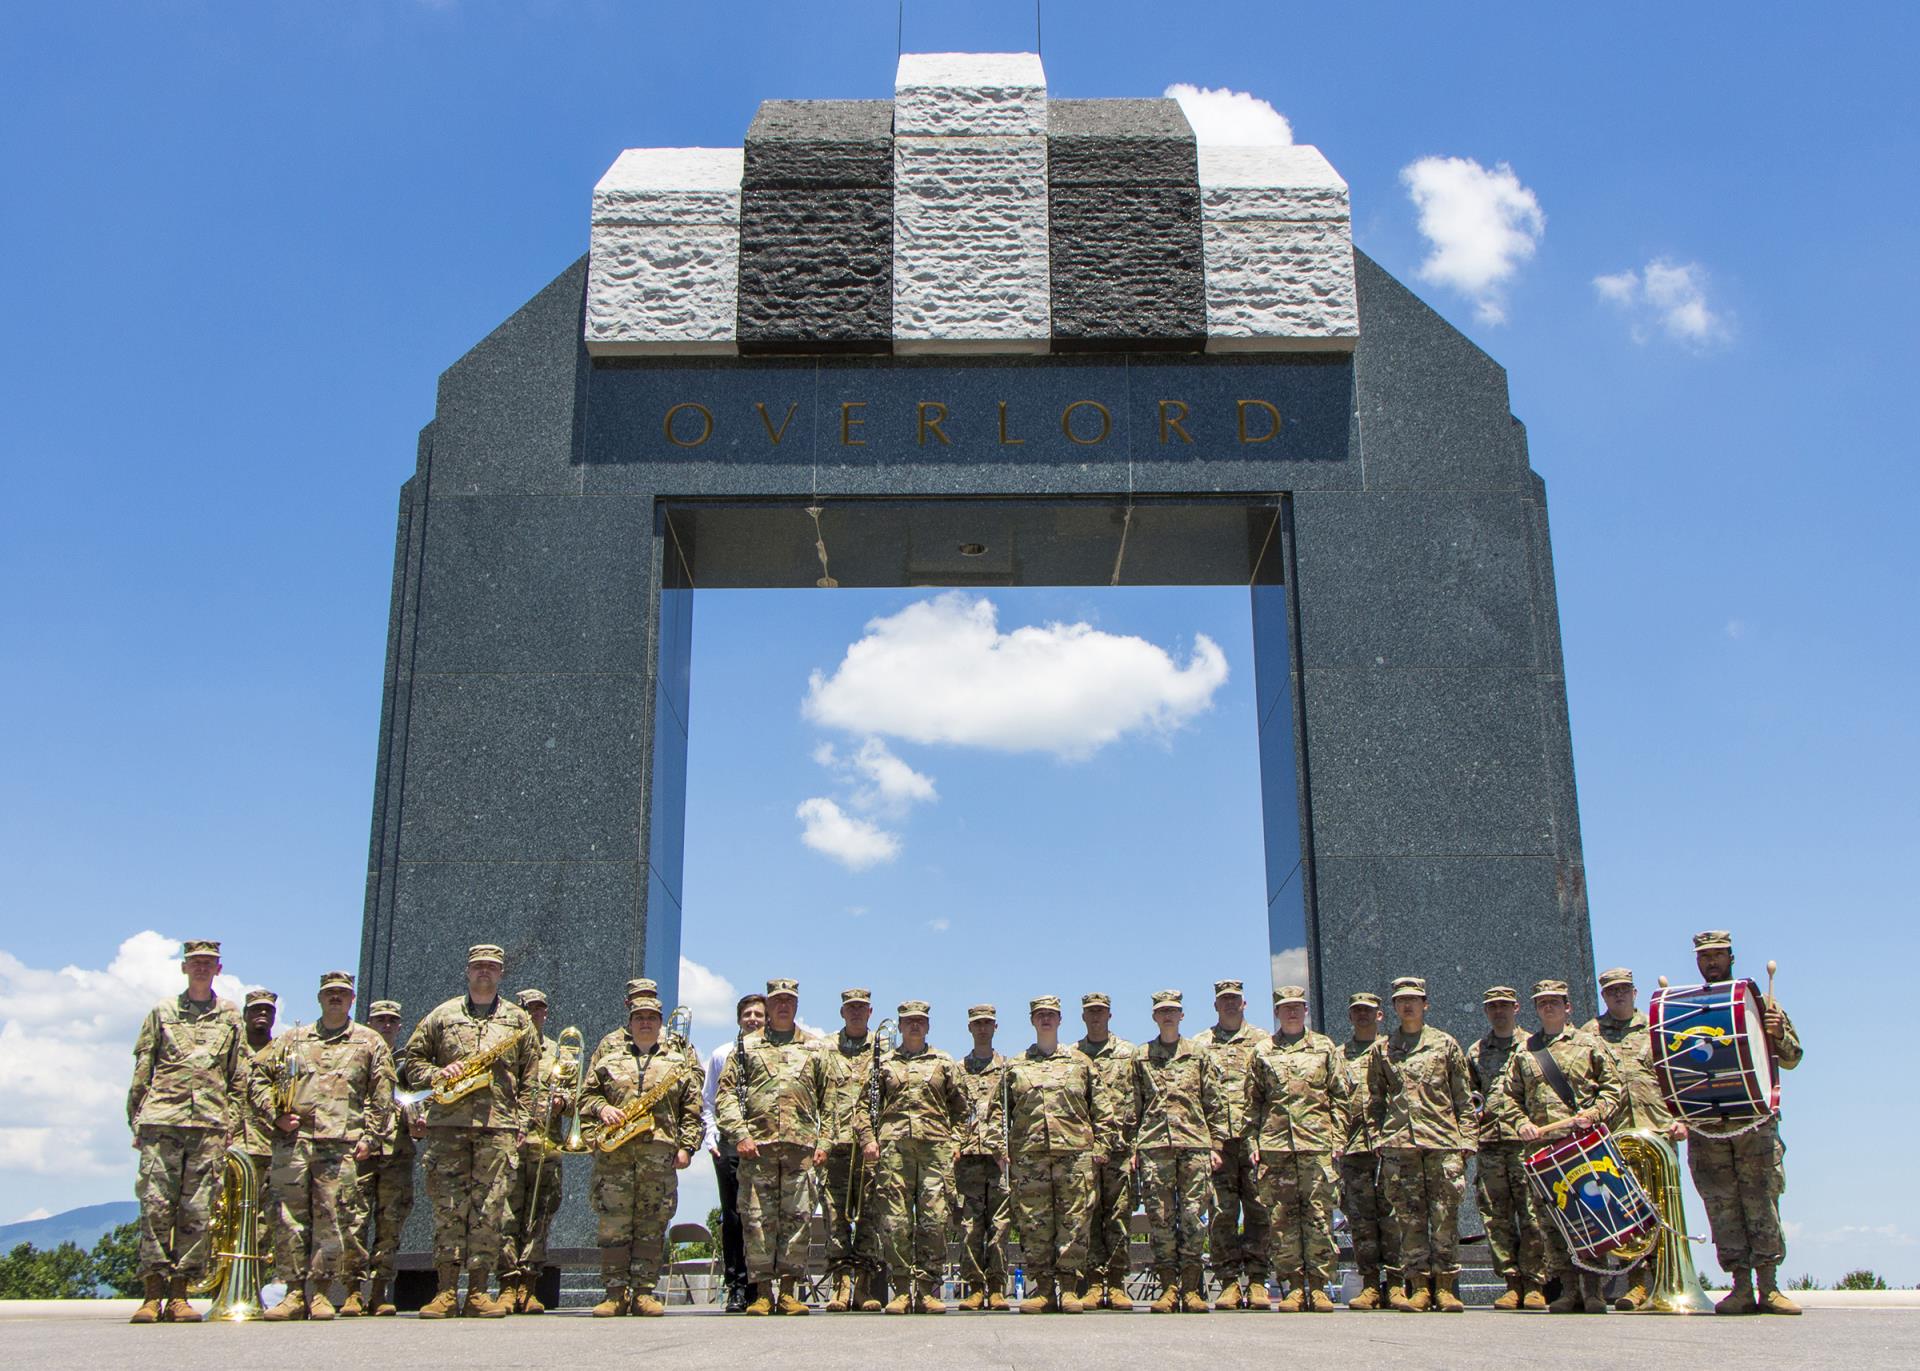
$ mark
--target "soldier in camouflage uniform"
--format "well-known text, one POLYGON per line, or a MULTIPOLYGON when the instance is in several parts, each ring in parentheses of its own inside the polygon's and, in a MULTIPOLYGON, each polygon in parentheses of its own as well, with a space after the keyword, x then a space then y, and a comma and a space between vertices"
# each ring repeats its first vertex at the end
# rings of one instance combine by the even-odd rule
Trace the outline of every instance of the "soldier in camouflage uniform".
POLYGON ((403 1052, 408 1087, 418 1090, 456 1079, 466 1058, 497 1051, 480 1089, 449 1105, 430 1099, 426 1106, 427 1139, 424 1151, 426 1185, 434 1216, 434 1257, 439 1290, 420 1312, 421 1318, 504 1317, 508 1306, 488 1293, 489 1278, 500 1260, 508 1215, 506 1202, 510 1173, 526 1130, 540 1056, 540 1038, 526 1012, 498 995, 505 955, 497 945, 480 944, 470 948, 467 967, 468 994, 442 1002, 419 1021, 403 1052), (457 1287, 463 1266, 468 1278, 468 1298, 460 1304, 457 1287))
POLYGON ((803 1315, 811 1312, 801 1298, 805 1288, 809 1228, 813 1205, 810 1171, 826 1162, 824 1115, 832 1084, 825 1040, 797 1026, 798 982, 780 977, 767 982, 767 1025, 758 1032, 744 1037, 724 1068, 714 1105, 721 1136, 737 1148, 749 1277, 760 1287, 745 1313, 803 1315))
POLYGON ((828 1150, 822 1201, 826 1230, 826 1254, 830 1290, 825 1312, 845 1312, 851 1309, 879 1310, 884 1295, 885 1273, 877 1198, 879 1175, 861 1157, 854 1138, 854 1120, 867 1109, 867 1088, 876 1043, 869 1027, 872 1012, 870 991, 861 987, 842 990, 840 1012, 844 1023, 825 1057, 830 1083, 826 1115, 828 1150))
POLYGON ((628 1030, 614 1046, 599 1049, 589 1064, 581 1098, 584 1129, 595 1150, 590 1200, 598 1221, 605 1299, 591 1310, 594 1317, 663 1315, 666 1309, 654 1295, 667 1255, 667 1234, 677 1203, 677 1172, 687 1167, 703 1141, 703 1068, 676 1040, 662 1044, 662 1001, 644 992, 628 1001, 628 1030), (646 1113, 651 1122, 611 1153, 598 1146, 607 1129, 626 1127, 622 1111, 651 1091, 660 1091, 646 1113))
POLYGON ((1267 1032, 1244 1021, 1244 987, 1240 980, 1221 980, 1214 984, 1217 1022, 1198 1038, 1220 1068, 1223 1077, 1228 1136, 1221 1167, 1213 1176, 1214 1203, 1210 1239, 1213 1270, 1222 1287, 1215 1309, 1266 1309, 1269 1301, 1252 1297, 1253 1286, 1264 1292, 1266 1258, 1269 1242, 1269 1220, 1253 1167, 1246 1104, 1246 1084, 1254 1054, 1269 1041, 1267 1032))
MULTIPOLYGON (((262 1117, 253 1108, 249 1097, 241 1101, 242 1131, 239 1144, 247 1153, 254 1170, 258 1193, 264 1198, 259 1207, 255 1250, 264 1255, 272 1252, 272 1220, 269 1205, 263 1202, 267 1192, 273 1145, 271 1120, 262 1117)), ((247 991, 242 1012, 248 1063, 272 1041, 277 1012, 277 995, 271 990, 261 988, 247 991)), ((341 1313, 347 1314, 344 1304, 341 1313)))
MULTIPOLYGON (((1096 1169, 1087 1267, 1079 1294, 1083 1307, 1133 1313, 1132 1299, 1124 1285, 1130 1269, 1130 1221, 1134 1207, 1134 1180, 1128 1155, 1124 1150, 1096 1169)), ((1123 1139, 1129 1141, 1133 1126, 1132 1109, 1134 1044, 1110 1033, 1111 1000, 1105 993, 1093 992, 1082 997, 1082 1018, 1088 1032, 1075 1046, 1093 1062, 1097 1089, 1105 1098, 1103 1108, 1118 1119, 1123 1139)))
POLYGON ((968 1028, 973 1048, 960 1062, 959 1081, 969 1100, 967 1119, 956 1138, 953 1174, 960 1232, 961 1274, 969 1289, 958 1305, 962 1310, 1006 1310, 1006 1243, 1010 1219, 1003 1117, 995 1110, 1007 1061, 993 1046, 998 1014, 992 1004, 977 1004, 968 1009, 968 1028))
MULTIPOLYGON (((1698 1129, 1689 1132, 1688 1168, 1708 1215, 1720 1267, 1732 1278, 1732 1289, 1716 1306, 1716 1313, 1752 1313, 1799 1314, 1799 1307, 1778 1289, 1777 1268, 1784 1258, 1784 1236, 1779 1215, 1779 1197, 1785 1190, 1784 1153, 1777 1117, 1732 1137, 1711 1137, 1698 1129)), ((1764 1028, 1779 1069, 1795 1069, 1805 1055, 1797 1033, 1786 1013, 1769 992, 1764 1002, 1764 1028)), ((1731 980, 1734 960, 1730 932, 1715 930, 1695 935, 1696 964, 1704 982, 1715 983, 1731 980)))
MULTIPOLYGON (((1535 984, 1532 1001, 1542 1028, 1510 1055, 1498 1090, 1489 1097, 1488 1105, 1503 1127, 1537 1151, 1542 1142, 1580 1134, 1611 1117, 1620 1106, 1625 1087, 1613 1054, 1603 1041, 1572 1026, 1569 988, 1565 981, 1546 979, 1535 984), (1561 1080, 1552 1080, 1538 1058, 1544 1052, 1558 1068, 1561 1080)), ((1561 1294, 1546 1307, 1553 1313, 1607 1313, 1601 1288, 1604 1277, 1574 1267, 1565 1239, 1545 1202, 1529 1206, 1548 1278, 1561 1280, 1561 1294)))
POLYGON ((1352 994, 1348 1013, 1352 1034, 1341 1050, 1349 1087, 1344 1150, 1337 1158, 1340 1186, 1340 1206, 1350 1234, 1360 1288, 1347 1307, 1353 1311, 1379 1310, 1387 1299, 1381 1288, 1381 1268, 1396 1265, 1379 1185, 1378 1138, 1369 1118, 1366 1061, 1378 1036, 1380 999, 1370 991, 1352 994))
POLYGON ((1178 1034, 1184 1014, 1181 991, 1161 990, 1151 997, 1157 1036, 1134 1053, 1131 1112, 1136 1124, 1132 1142, 1148 1215, 1159 1296, 1150 1307, 1153 1313, 1208 1313, 1203 1265, 1211 1181, 1221 1168, 1228 1135, 1227 1083, 1217 1060, 1198 1042, 1178 1034))
POLYGON ((273 1122, 274 1136, 270 1176, 275 1230, 275 1273, 286 1286, 285 1296, 264 1315, 270 1321, 334 1318, 327 1287, 338 1276, 357 1297, 354 1276, 366 1263, 359 1229, 363 1213, 357 1178, 357 1166, 378 1154, 393 1125, 395 1070, 390 1049, 377 1032, 350 1019, 355 987, 352 974, 337 970, 322 976, 319 993, 321 1016, 317 1023, 293 1028, 256 1055, 249 1070, 252 1108, 273 1122))
POLYGON ((534 1315, 546 1312, 534 1289, 546 1263, 548 1235, 564 1194, 562 1163, 557 1151, 567 1135, 576 1066, 560 1058, 558 1040, 543 1033, 550 1009, 546 995, 536 988, 519 991, 515 998, 533 1022, 541 1046, 535 1088, 529 1095, 529 1131, 508 1181, 507 1200, 508 1224, 503 1236, 499 1282, 501 1297, 511 1313, 534 1315))
POLYGON ((215 994, 212 982, 221 969, 220 944, 194 939, 185 944, 182 965, 188 988, 147 1013, 136 1040, 127 1115, 139 1159, 136 1193, 141 1206, 139 1260, 144 1297, 131 1322, 199 1322, 201 1317, 187 1300, 187 1287, 203 1275, 210 1259, 209 1231, 213 1196, 223 1177, 225 1147, 240 1134, 249 1060, 239 1009, 215 994))
POLYGON ((1476 1126, 1467 1058, 1455 1038, 1425 1023, 1427 996, 1423 978, 1405 976, 1394 980, 1391 999, 1399 1024, 1394 1031, 1377 1039, 1367 1061, 1368 1110, 1381 1150, 1381 1180, 1396 1263, 1390 1274, 1390 1304, 1395 1310, 1459 1312, 1464 1308, 1458 1298, 1458 1211, 1465 1187, 1465 1159, 1476 1150, 1476 1126))
POLYGON ((1271 1225, 1273 1272, 1289 1290, 1273 1307, 1282 1312, 1331 1312, 1335 1309, 1326 1289, 1336 1274, 1338 1258, 1333 1232, 1333 1213, 1338 1193, 1334 1159, 1345 1138, 1351 1088, 1344 1058, 1331 1038, 1307 1028, 1307 991, 1290 984, 1274 991, 1276 1033, 1256 1054, 1248 1077, 1247 1100, 1255 1163, 1271 1225))
POLYGON ((946 1257, 951 1155, 956 1133, 968 1117, 969 1097, 960 1082, 961 1070, 948 1053, 927 1045, 930 1009, 925 1000, 900 1003, 897 1013, 900 1038, 897 1050, 870 1065, 878 1074, 878 1129, 865 1107, 853 1111, 852 1122, 861 1156, 877 1175, 876 1206, 894 1297, 884 1308, 888 1314, 944 1314, 939 1288, 946 1257))
POLYGON ((1537 1149, 1522 1142, 1516 1129, 1502 1120, 1492 1103, 1520 1038, 1516 1033, 1517 993, 1512 987, 1496 986, 1484 991, 1483 1006, 1490 1030, 1467 1049, 1474 1094, 1478 1101, 1476 1195, 1494 1269, 1508 1287, 1492 1304, 1496 1310, 1545 1310, 1545 1256, 1531 1209, 1532 1200, 1523 1160, 1537 1149))
POLYGON ((1082 1312, 1076 1284, 1087 1257, 1094 1168, 1120 1153, 1119 1122, 1102 1112, 1089 1059, 1059 1044, 1060 1002, 1055 995, 1030 1000, 1030 1016, 1037 1042, 1007 1065, 994 1107, 1001 1119, 1010 1160, 1011 1199, 1025 1266, 1028 1294, 1019 1307, 1023 1313, 1082 1312))
MULTIPOLYGON (((424 1124, 414 1109, 397 1107, 393 1127, 377 1153, 359 1166, 359 1187, 364 1224, 371 1221, 367 1245, 372 1284, 363 1308, 373 1316, 392 1317, 399 1311, 390 1296, 395 1273, 395 1258, 404 1226, 415 1204, 414 1166, 417 1140, 424 1135, 424 1124)), ((392 1000, 377 1000, 369 1007, 368 1022, 393 1052, 400 1050, 401 1004, 392 1000)), ((357 1278, 342 1311, 360 1298, 357 1278)), ((396 1074, 402 1068, 396 1056, 396 1074)))

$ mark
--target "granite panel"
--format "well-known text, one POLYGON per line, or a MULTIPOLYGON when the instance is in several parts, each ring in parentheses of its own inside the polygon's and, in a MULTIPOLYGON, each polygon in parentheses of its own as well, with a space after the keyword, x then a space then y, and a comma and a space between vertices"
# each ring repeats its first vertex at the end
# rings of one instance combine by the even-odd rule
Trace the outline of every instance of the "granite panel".
POLYGON ((1492 984, 1526 985, 1545 976, 1565 977, 1573 989, 1577 1022, 1593 1013, 1593 968, 1583 921, 1565 916, 1558 902, 1553 859, 1549 857, 1329 857, 1322 854, 1314 864, 1325 1002, 1336 1005, 1363 988, 1385 996, 1395 975, 1416 974, 1428 978, 1430 1018, 1466 1043, 1484 1032, 1480 993, 1492 984))
POLYGON ((1056 187, 1068 184, 1197 187, 1197 152, 1194 133, 1178 103, 1169 99, 1050 100, 1048 103, 1048 168, 1050 184, 1056 187))
POLYGON ((772 100, 762 102, 746 136, 743 186, 747 189, 828 189, 890 186, 893 171, 892 142, 893 109, 892 101, 772 100))
POLYGON ((1206 291, 1197 190, 1190 186, 1063 185, 1057 182, 1049 188, 1051 309, 1054 349, 1134 347, 1198 350, 1205 342, 1207 323, 1206 291))
POLYGON ((644 607, 652 552, 653 512, 649 499, 628 497, 486 496, 436 503, 431 510, 425 556, 416 666, 426 672, 637 672, 645 670, 647 651, 644 607))
POLYGON ((1132 357, 1127 364, 1132 418, 1132 484, 1140 492, 1273 494, 1286 491, 1359 488, 1364 477, 1359 462, 1350 456, 1352 372, 1344 356, 1303 354, 1283 357, 1209 357, 1204 363, 1167 355, 1132 357), (1280 416, 1277 427, 1263 404, 1271 404, 1280 416), (1184 412, 1162 403, 1171 400, 1185 406, 1184 412))
POLYGON ((908 53, 900 55, 896 72, 894 99, 894 127, 897 135, 955 136, 960 135, 1043 135, 1047 129, 1047 91, 1045 73, 1037 53, 908 53))
MULTIPOLYGON (((1286 984, 1298 984, 1308 987, 1310 1010, 1317 1026, 1321 1024, 1321 1000, 1304 901, 1305 893, 1304 867, 1297 864, 1286 876, 1267 906, 1270 955, 1269 971, 1270 991, 1286 984)), ((1248 997, 1258 1004, 1258 991, 1248 997)))
POLYGON ((662 681, 657 684, 648 809, 650 815, 647 859, 652 876, 664 884, 677 903, 681 897, 685 842, 685 799, 688 759, 688 733, 669 703, 667 683, 662 681))
POLYGON ((1530 671, 1476 669, 1306 670, 1303 681, 1316 856, 1396 855, 1543 854, 1553 852, 1552 787, 1540 725, 1540 678, 1530 671))
POLYGON ((1229 585, 1245 583, 1251 577, 1261 544, 1270 530, 1276 509, 1270 498, 1255 498, 1253 503, 1240 499, 1144 499, 1134 502, 1116 585, 1229 585))
POLYGON ((1558 614, 1556 583, 1551 545, 1545 483, 1537 474, 1530 473, 1529 492, 1526 502, 1528 521, 1534 619, 1538 643, 1537 656, 1543 670, 1556 677, 1564 674, 1562 644, 1558 614))
POLYGON ((891 347, 893 296, 893 194, 890 186, 820 190, 748 188, 744 195, 739 245, 738 338, 741 351, 888 351, 891 347))
POLYGON ((894 324, 896 350, 955 350, 1044 351, 1050 334, 1046 139, 1035 137, 895 137, 894 324))
POLYGON ((652 978, 658 982, 663 1004, 673 1006, 679 1003, 678 981, 681 940, 682 907, 656 873, 649 872, 643 953, 637 974, 652 978))
POLYGON ((815 452, 815 363, 805 358, 756 358, 752 362, 715 358, 629 359, 595 364, 590 374, 591 400, 584 417, 585 490, 590 493, 754 494, 810 490, 815 452), (712 418, 711 429, 695 405, 712 418))
POLYGON ((639 860, 637 818, 640 811, 652 686, 643 675, 526 674, 514 675, 420 675, 415 678, 407 751, 406 801, 400 838, 401 858, 408 861, 511 860, 639 860))
POLYGON ((1293 501, 1304 663, 1309 667, 1407 667, 1450 666, 1538 667, 1527 505, 1515 492, 1302 492, 1293 501))
POLYGON ((581 480, 575 463, 577 406, 586 384, 588 361, 580 340, 587 262, 582 257, 448 369, 439 380, 426 493, 433 500, 455 495, 516 493, 547 494, 578 492, 581 480))

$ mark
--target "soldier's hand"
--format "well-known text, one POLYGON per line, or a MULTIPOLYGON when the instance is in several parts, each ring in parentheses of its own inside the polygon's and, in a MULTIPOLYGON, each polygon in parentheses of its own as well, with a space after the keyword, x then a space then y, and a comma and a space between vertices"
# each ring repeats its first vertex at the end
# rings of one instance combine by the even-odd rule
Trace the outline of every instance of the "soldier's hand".
POLYGON ((1777 1043, 1784 1038, 1786 1023, 1785 1016, 1776 1008, 1768 1008, 1763 1015, 1763 1021, 1767 1037, 1777 1043))
POLYGON ((1092 1159, 1093 1163, 1096 1168, 1102 1168, 1107 1165, 1109 1158, 1104 1154, 1095 1154, 1092 1159))
POLYGON ((750 1138, 741 1138, 736 1147, 737 1156, 742 1159, 751 1159, 757 1156, 757 1144, 750 1138))
POLYGON ((1593 1125, 1591 1117, 1585 1114, 1577 1114, 1567 1121, 1568 1131, 1583 1132, 1591 1129, 1593 1125))
POLYGON ((877 1142, 868 1142, 862 1146, 862 1157, 869 1163, 878 1162, 880 1154, 880 1150, 877 1142))
POLYGON ((691 1158, 690 1153, 685 1148, 677 1150, 675 1157, 675 1168, 683 1170, 690 1166, 691 1158))
POLYGON ((827 1158, 827 1152, 825 1148, 821 1147, 816 1147, 812 1154, 811 1161, 811 1165, 816 1168, 825 1165, 827 1158))
POLYGON ((355 1162, 363 1162, 369 1159, 375 1152, 371 1138, 363 1136, 356 1145, 353 1152, 355 1162))
POLYGON ((274 1122, 278 1130, 289 1134, 294 1133, 299 1128, 299 1115, 290 1111, 278 1115, 274 1122))
POLYGON ((1522 1140, 1529 1141, 1535 1141, 1541 1139, 1542 1133, 1538 1126, 1529 1121, 1522 1124, 1518 1131, 1522 1140))
POLYGON ((1676 1121, 1669 1126, 1668 1133, 1669 1139, 1675 1142, 1684 1141, 1688 1136, 1688 1128, 1684 1122, 1676 1121))
POLYGON ((602 1105, 598 1112, 598 1118, 602 1125, 608 1127, 618 1126, 622 1119, 620 1111, 612 1106, 602 1105))
POLYGON ((565 1111, 566 1101, 560 1094, 555 1093, 549 1096, 549 1113, 551 1117, 558 1117, 565 1111))
POLYGON ((1007 1172, 1009 1165, 1009 1159, 1003 1155, 996 1158, 999 1169, 1003 1174, 1007 1172))
POLYGON ((1252 1166, 1258 1168, 1261 1161, 1261 1155, 1258 1147, 1249 1147, 1249 1160, 1252 1166))
POLYGON ((1218 1150, 1213 1150, 1209 1152, 1210 1162, 1210 1171, 1218 1172, 1224 1168, 1224 1154, 1218 1150))
POLYGON ((423 1117, 409 1115, 407 1126, 409 1136, 416 1140, 424 1139, 427 1133, 427 1124, 423 1117))
POLYGON ((444 1083, 451 1083, 460 1075, 461 1067, 459 1063, 453 1063, 439 1069, 435 1074, 435 1080, 444 1083))

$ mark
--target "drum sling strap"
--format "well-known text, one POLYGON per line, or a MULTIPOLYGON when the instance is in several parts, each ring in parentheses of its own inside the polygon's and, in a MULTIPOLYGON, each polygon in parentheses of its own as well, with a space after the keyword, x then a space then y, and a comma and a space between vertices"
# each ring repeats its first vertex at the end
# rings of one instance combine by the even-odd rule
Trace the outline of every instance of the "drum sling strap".
POLYGON ((1575 1114, 1580 1113, 1572 1087, 1555 1059, 1547 1048, 1543 1046, 1530 1049, 1530 1053, 1547 1084, 1552 1088, 1569 1111, 1575 1114))

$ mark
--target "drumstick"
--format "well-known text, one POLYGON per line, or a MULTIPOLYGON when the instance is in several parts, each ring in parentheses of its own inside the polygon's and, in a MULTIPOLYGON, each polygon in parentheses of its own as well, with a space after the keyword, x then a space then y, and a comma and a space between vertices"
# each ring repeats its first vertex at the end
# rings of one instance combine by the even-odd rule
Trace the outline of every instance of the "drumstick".
POLYGON ((1769 960, 1766 967, 1768 978, 1766 999, 1769 1007, 1774 1007, 1773 983, 1777 968, 1777 961, 1769 960))
POLYGON ((1662 989, 1669 987, 1669 981, 1666 976, 1662 975, 1657 978, 1658 986, 1662 989))

